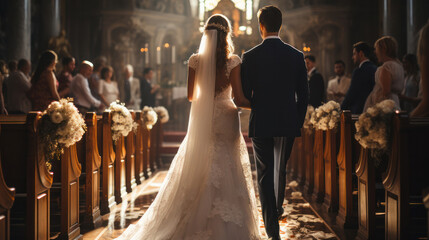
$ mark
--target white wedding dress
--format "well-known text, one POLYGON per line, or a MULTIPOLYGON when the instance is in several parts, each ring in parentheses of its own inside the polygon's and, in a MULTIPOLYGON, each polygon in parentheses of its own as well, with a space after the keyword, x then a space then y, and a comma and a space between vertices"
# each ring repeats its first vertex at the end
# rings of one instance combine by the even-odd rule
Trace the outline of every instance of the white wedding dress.
MULTIPOLYGON (((172 162, 166 178, 156 198, 142 218, 133 226, 125 231, 119 239, 184 240, 192 239, 217 240, 226 240, 230 239, 239 240, 260 239, 255 195, 249 158, 245 142, 240 130, 239 113, 232 99, 232 89, 230 85, 216 94, 214 89, 215 83, 214 54, 217 31, 212 30, 206 30, 201 43, 199 53, 192 55, 188 66, 196 70, 196 84, 187 134, 172 162)), ((242 60, 234 54, 227 63, 226 74, 228 78, 232 69, 240 64, 242 60)))

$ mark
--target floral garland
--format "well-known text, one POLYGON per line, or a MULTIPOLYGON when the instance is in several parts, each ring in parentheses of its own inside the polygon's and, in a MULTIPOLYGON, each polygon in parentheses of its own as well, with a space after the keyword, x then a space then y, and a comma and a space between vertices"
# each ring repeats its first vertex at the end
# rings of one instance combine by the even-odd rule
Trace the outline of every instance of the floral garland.
POLYGON ((311 132, 313 130, 313 126, 310 121, 311 119, 311 117, 314 112, 314 107, 310 105, 308 105, 305 118, 304 120, 303 127, 306 131, 311 132))
POLYGON ((356 130, 355 139, 360 143, 362 147, 370 149, 385 150, 389 149, 389 141, 391 133, 391 123, 394 112, 396 109, 394 100, 385 100, 381 102, 370 108, 368 108, 366 112, 360 115, 358 120, 355 124, 356 130))
POLYGON ((132 118, 131 114, 128 109, 124 106, 124 104, 118 101, 110 103, 109 109, 112 115, 112 124, 111 128, 112 134, 112 138, 115 142, 116 141, 122 136, 126 137, 132 130, 136 130, 137 129, 137 125, 132 118))
POLYGON ((396 109, 394 100, 385 100, 366 110, 366 112, 360 115, 358 120, 355 124, 356 130, 355 138, 363 148, 370 149, 370 157, 373 159, 375 167, 380 168, 385 168, 387 163, 388 152, 390 148, 391 131, 393 115, 396 109))
POLYGON ((64 147, 69 147, 81 140, 82 137, 86 130, 85 122, 83 118, 71 101, 71 99, 60 99, 59 101, 55 101, 51 103, 42 115, 39 134, 44 151, 47 156, 46 163, 48 169, 50 170, 52 166, 51 162, 54 158, 59 160, 64 151, 64 147))
POLYGON ((329 101, 329 102, 315 109, 314 113, 311 116, 310 122, 315 129, 320 130, 326 131, 327 130, 336 129, 339 124, 340 120, 340 104, 334 101, 329 101))
POLYGON ((148 129, 152 129, 153 125, 155 125, 158 119, 157 113, 156 113, 152 107, 145 106, 142 111, 143 113, 143 122, 146 126, 148 129))
POLYGON ((161 106, 157 107, 155 107, 154 110, 156 113, 160 122, 163 124, 167 122, 168 122, 169 118, 169 114, 167 109, 165 107, 161 106))

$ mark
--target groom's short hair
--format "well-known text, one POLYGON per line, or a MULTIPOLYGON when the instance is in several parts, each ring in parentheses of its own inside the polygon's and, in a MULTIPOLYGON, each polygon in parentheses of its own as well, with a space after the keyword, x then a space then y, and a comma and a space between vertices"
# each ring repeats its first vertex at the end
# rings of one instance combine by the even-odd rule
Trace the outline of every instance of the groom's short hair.
POLYGON ((266 28, 267 32, 279 32, 280 29, 282 24, 282 14, 280 10, 276 7, 271 5, 270 6, 266 6, 262 8, 258 11, 258 17, 259 23, 263 25, 266 28))

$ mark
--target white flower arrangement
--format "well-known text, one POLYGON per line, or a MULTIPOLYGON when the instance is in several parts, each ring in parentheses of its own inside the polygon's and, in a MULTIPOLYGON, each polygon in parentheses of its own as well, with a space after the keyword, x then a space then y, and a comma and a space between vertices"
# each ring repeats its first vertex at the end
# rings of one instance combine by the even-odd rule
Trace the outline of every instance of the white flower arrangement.
POLYGON ((47 109, 43 112, 41 121, 40 132, 40 136, 47 158, 46 164, 49 170, 51 167, 51 160, 56 159, 60 159, 61 154, 64 153, 64 147, 69 147, 81 140, 82 137, 86 130, 85 122, 83 118, 71 101, 70 99, 60 99, 59 101, 55 101, 50 104, 47 109))
POLYGON ((112 134, 112 138, 115 142, 116 141, 122 136, 126 137, 132 130, 136 130, 137 129, 137 125, 132 118, 131 114, 128 109, 123 105, 125 104, 117 102, 112 102, 110 105, 108 110, 111 112, 112 116, 112 124, 111 128, 112 134))
POLYGON ((152 107, 145 106, 142 111, 143 113, 143 122, 147 127, 148 129, 152 129, 153 125, 155 125, 158 119, 157 113, 156 113, 152 107))
POLYGON ((313 126, 310 121, 311 119, 312 114, 314 113, 314 107, 310 105, 308 105, 305 118, 304 120, 303 127, 305 130, 310 131, 313 129, 313 126))
POLYGON ((169 114, 167 109, 166 108, 162 106, 157 106, 159 107, 155 107, 154 110, 156 113, 159 121, 163 124, 167 122, 168 122, 169 118, 169 114))
POLYGON ((338 103, 334 101, 329 101, 329 102, 315 109, 313 114, 312 112, 311 116, 310 123, 315 129, 325 131, 328 130, 336 129, 340 121, 340 111, 341 111, 339 103, 338 103))
POLYGON ((391 131, 391 125, 393 114, 396 109, 395 106, 395 102, 391 100, 385 100, 372 107, 367 109, 367 111, 359 116, 359 120, 355 124, 356 130, 355 139, 359 142, 361 146, 368 149, 372 149, 386 151, 389 147, 389 142, 391 131))

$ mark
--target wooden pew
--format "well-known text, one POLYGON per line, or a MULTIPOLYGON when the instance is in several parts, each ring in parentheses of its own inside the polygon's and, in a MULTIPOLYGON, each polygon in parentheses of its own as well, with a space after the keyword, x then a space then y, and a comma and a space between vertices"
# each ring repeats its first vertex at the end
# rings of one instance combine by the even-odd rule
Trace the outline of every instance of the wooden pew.
MULTIPOLYGON (((129 194, 130 193, 134 190, 137 185, 136 182, 135 174, 135 170, 136 166, 135 167, 136 154, 135 156, 136 150, 136 133, 132 130, 125 139, 126 151, 126 159, 125 163, 126 167, 126 190, 129 194)), ((130 112, 133 120, 136 120, 136 115, 135 113, 132 109, 130 112)))
POLYGON ((314 144, 313 148, 314 164, 314 181, 313 200, 317 202, 323 202, 324 198, 325 190, 325 181, 324 158, 324 131, 320 130, 315 130, 314 144))
POLYGON ((338 178, 339 188, 339 209, 336 221, 339 226, 348 228, 357 226, 357 209, 354 209, 353 200, 353 181, 352 181, 354 169, 353 162, 357 162, 358 155, 359 151, 355 149, 360 149, 360 144, 355 140, 354 135, 356 131, 355 126, 355 122, 357 121, 357 117, 352 118, 351 112, 348 110, 342 111, 340 130, 340 146, 337 161, 339 168, 339 174, 338 178))
POLYGON ((338 145, 339 135, 339 131, 335 129, 325 131, 325 140, 324 159, 325 181, 325 190, 324 207, 327 211, 332 212, 336 212, 338 209, 338 188, 337 165, 337 155, 339 147, 338 145))
POLYGON ((144 124, 142 128, 143 146, 143 170, 144 176, 146 179, 156 170, 154 170, 150 160, 151 144, 151 130, 147 128, 146 124, 145 126, 144 124))
POLYGON ((116 203, 121 203, 126 196, 127 193, 126 188, 126 175, 125 170, 126 172, 125 159, 126 155, 125 142, 125 137, 121 136, 115 143, 115 163, 114 172, 115 170, 114 178, 114 182, 115 186, 114 189, 115 195, 115 199, 116 203))
POLYGON ((143 162, 143 153, 144 155, 143 146, 143 133, 145 126, 143 126, 142 113, 140 110, 136 112, 136 121, 138 125, 135 137, 135 174, 136 182, 137 184, 141 184, 144 180, 145 176, 144 177, 143 162))
POLYGON ((311 196, 313 192, 314 186, 314 157, 313 153, 314 139, 314 135, 315 135, 313 130, 305 130, 304 128, 303 139, 303 146, 304 156, 306 168, 305 178, 304 193, 311 196))
POLYGON ((44 154, 40 145, 38 133, 41 116, 41 112, 31 112, 27 115, 17 116, 0 116, 0 123, 2 129, 0 139, 0 146, 3 169, 8 169, 3 172, 5 181, 15 186, 16 192, 14 205, 11 209, 11 239, 29 239, 48 240, 50 236, 50 190, 53 180, 53 173, 48 171, 46 166, 44 154))
POLYGON ((64 148, 64 153, 62 154, 60 163, 61 167, 61 230, 60 239, 82 239, 82 235, 80 234, 79 213, 79 178, 81 174, 81 166, 78 160, 77 156, 76 145, 73 145, 67 148, 64 148))
POLYGON ((375 167, 373 161, 369 161, 369 150, 365 148, 361 148, 359 156, 359 160, 356 166, 356 174, 358 178, 358 226, 357 239, 376 239, 376 215, 375 217, 376 209, 375 186, 375 167))
POLYGON ((102 187, 101 208, 101 214, 105 214, 110 212, 110 209, 116 205, 115 198, 115 152, 113 147, 113 143, 111 131, 111 123, 112 121, 110 112, 104 112, 101 121, 98 121, 98 129, 102 131, 98 131, 98 146, 102 153, 102 187))
POLYGON ((82 189, 84 210, 83 219, 83 224, 82 228, 88 230, 101 227, 102 222, 100 208, 100 183, 101 159, 98 148, 97 130, 97 116, 93 111, 85 114, 85 122, 87 127, 87 131, 84 135, 81 141, 76 144, 79 160, 82 166, 81 185, 83 185, 82 189))
MULTIPOLYGON (((4 180, 1 159, 1 154, 0 157, 0 240, 9 240, 10 238, 10 209, 12 208, 15 198, 15 189, 13 188, 9 188, 4 180)), ((0 126, 0 133, 1 131, 1 124, 0 126)))
POLYGON ((392 133, 393 137, 391 151, 386 172, 383 175, 383 183, 385 190, 386 216, 385 219, 385 239, 418 239, 426 237, 427 231, 425 224, 424 224, 426 216, 421 195, 423 189, 429 187, 429 153, 428 149, 429 127, 429 118, 409 119, 406 112, 396 112, 393 121, 393 129, 392 133), (419 218, 417 221, 415 217, 419 218))
POLYGON ((161 168, 162 166, 161 162, 159 158, 160 145, 159 140, 160 142, 160 134, 162 126, 162 125, 159 120, 158 120, 155 125, 154 124, 152 128, 150 131, 150 154, 150 168, 152 173, 156 170, 161 168))

